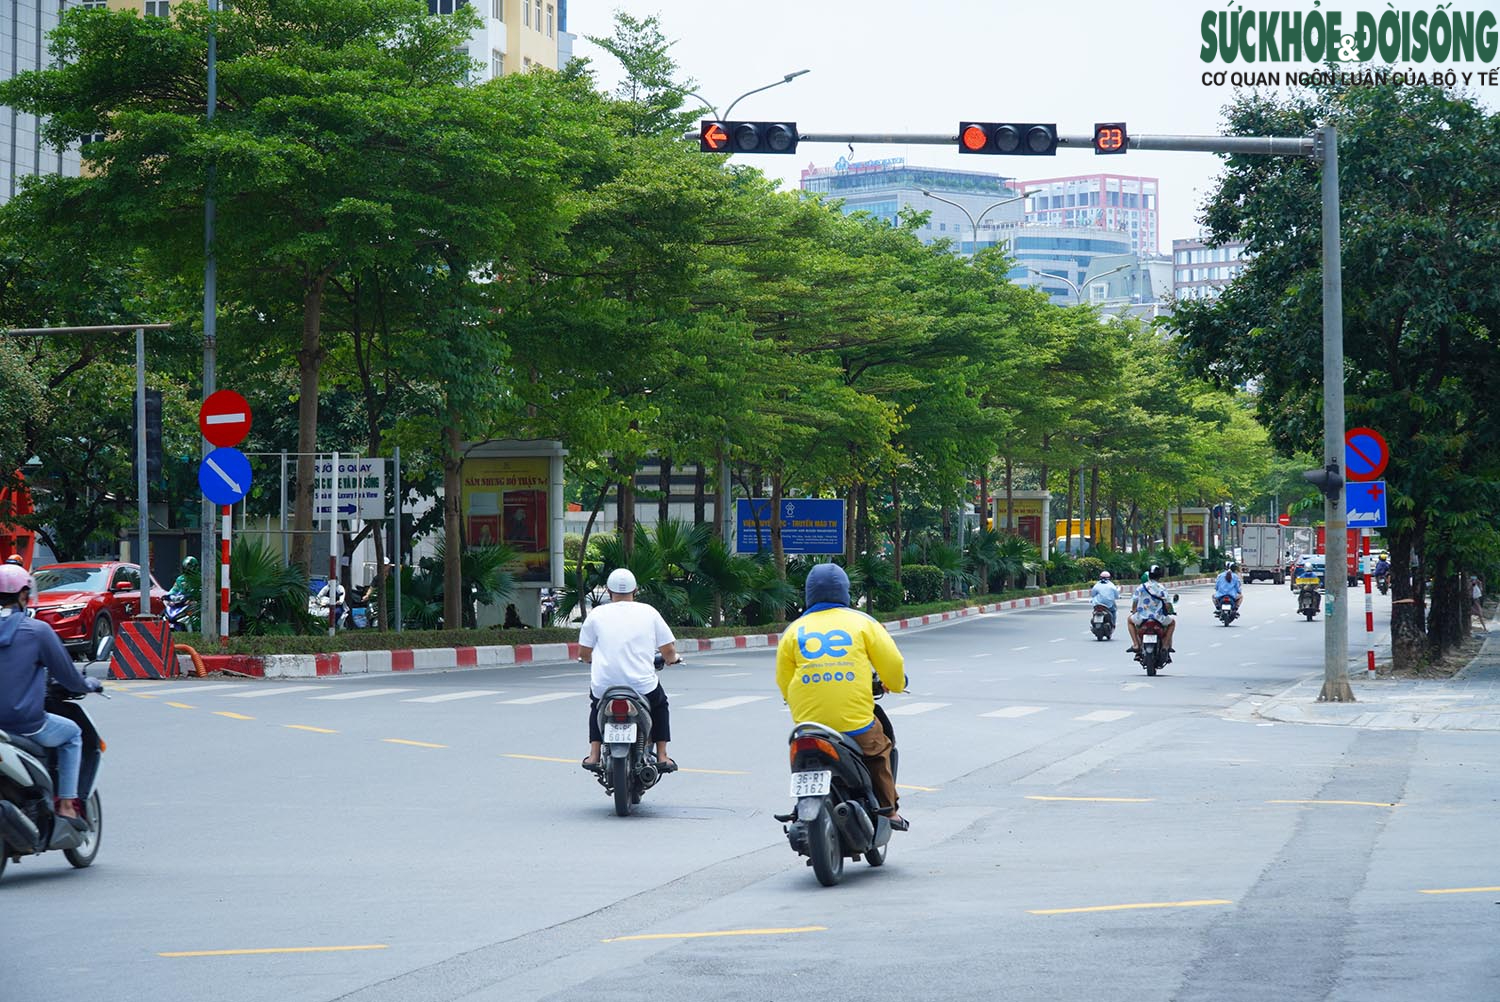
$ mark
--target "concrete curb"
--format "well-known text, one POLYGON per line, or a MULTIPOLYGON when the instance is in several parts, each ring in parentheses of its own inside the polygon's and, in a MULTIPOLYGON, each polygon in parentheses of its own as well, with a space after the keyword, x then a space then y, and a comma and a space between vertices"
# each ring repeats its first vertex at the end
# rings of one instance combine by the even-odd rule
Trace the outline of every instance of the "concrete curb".
MULTIPOLYGON (((459 647, 381 651, 359 651, 320 654, 248 655, 203 655, 203 659, 209 672, 226 670, 239 674, 269 678, 305 678, 427 670, 454 670, 503 667, 533 663, 570 661, 578 657, 578 643, 555 643, 531 645, 459 647)), ((883 624, 893 633, 932 625, 955 622, 969 617, 1027 609, 1089 597, 1088 588, 1068 591, 889 621, 883 624)), ((778 632, 706 638, 685 638, 677 643, 682 653, 774 647, 781 640, 778 632)), ((1185 585, 1211 583, 1213 578, 1194 578, 1171 583, 1185 585)), ((180 673, 191 674, 190 664, 180 673)), ((179 656, 179 663, 188 661, 185 656, 179 656)))

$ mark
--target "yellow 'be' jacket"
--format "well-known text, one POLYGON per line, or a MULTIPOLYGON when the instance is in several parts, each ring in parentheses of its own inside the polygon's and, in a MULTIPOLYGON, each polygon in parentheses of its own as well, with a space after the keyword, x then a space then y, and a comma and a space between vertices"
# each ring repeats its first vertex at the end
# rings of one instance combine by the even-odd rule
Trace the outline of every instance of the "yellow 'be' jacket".
POLYGON ((851 734, 867 729, 875 719, 871 671, 877 673, 888 691, 905 692, 904 660, 889 632, 877 621, 864 613, 843 606, 806 614, 790 625, 779 641, 777 653, 777 683, 792 712, 795 723, 814 722, 851 734))

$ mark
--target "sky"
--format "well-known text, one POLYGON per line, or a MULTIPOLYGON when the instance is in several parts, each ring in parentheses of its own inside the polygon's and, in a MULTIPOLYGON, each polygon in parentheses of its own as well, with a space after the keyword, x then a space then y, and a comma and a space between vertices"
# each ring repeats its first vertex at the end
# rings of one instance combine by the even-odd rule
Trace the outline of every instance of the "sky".
MULTIPOLYGON (((1204 71, 1287 71, 1291 64, 1203 62, 1201 20, 1207 11, 1341 11, 1346 32, 1358 11, 1437 11, 1438 3, 1290 0, 1234 1, 1068 0, 1025 4, 995 0, 569 0, 569 30, 579 36, 611 34, 616 9, 641 17, 656 15, 691 88, 722 108, 743 93, 802 68, 812 71, 790 83, 747 98, 735 109, 734 118, 794 120, 802 132, 956 133, 959 120, 1055 122, 1065 134, 1090 134, 1096 122, 1124 121, 1132 134, 1214 135, 1222 128, 1222 109, 1236 94, 1234 86, 1202 83, 1204 71)), ((1220 168, 1213 154, 1132 151, 1122 156, 1100 157, 1087 150, 1061 149, 1055 158, 962 156, 947 147, 858 145, 851 160, 905 156, 911 164, 989 171, 1021 179, 1107 172, 1160 178, 1162 253, 1170 253, 1170 240, 1197 235, 1199 212, 1220 168)), ((802 168, 828 165, 849 152, 843 145, 802 143, 795 155, 741 157, 793 188, 802 168)), ((616 61, 580 36, 574 54, 589 58, 602 85, 611 88, 621 75, 616 61)), ((1472 85, 1470 91, 1493 110, 1500 87, 1472 85)), ((1450 11, 1498 9, 1488 4, 1457 0, 1450 11)), ((1487 66, 1471 63, 1449 65, 1473 71, 1487 66)))

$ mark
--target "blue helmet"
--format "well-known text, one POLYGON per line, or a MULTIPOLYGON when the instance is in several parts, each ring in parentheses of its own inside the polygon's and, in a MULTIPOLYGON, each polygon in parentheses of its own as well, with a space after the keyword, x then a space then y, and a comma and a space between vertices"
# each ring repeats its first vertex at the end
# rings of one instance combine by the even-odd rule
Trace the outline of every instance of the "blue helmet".
POLYGON ((816 565, 810 570, 806 580, 804 592, 806 606, 822 603, 830 603, 845 606, 850 606, 850 583, 846 572, 839 565, 831 563, 822 563, 816 565))

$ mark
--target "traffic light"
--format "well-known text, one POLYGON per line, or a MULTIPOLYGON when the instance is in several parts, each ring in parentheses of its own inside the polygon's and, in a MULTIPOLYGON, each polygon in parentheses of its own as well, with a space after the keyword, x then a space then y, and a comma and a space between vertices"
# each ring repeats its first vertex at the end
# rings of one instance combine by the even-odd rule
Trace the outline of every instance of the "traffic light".
POLYGON ((1124 122, 1096 123, 1093 136, 1093 147, 1096 155, 1111 155, 1127 153, 1129 142, 1128 131, 1124 122))
POLYGON ((1230 505, 1228 511, 1229 525, 1232 527, 1236 527, 1238 523, 1238 510, 1236 505, 1230 505))
POLYGON ((1336 498, 1344 483, 1344 479, 1340 473, 1336 463, 1330 462, 1324 469, 1305 471, 1303 476, 1330 500, 1336 498))
POLYGON ((1055 155, 1058 140, 1056 124, 961 122, 959 126, 959 152, 971 154, 1006 155, 1055 155))
MULTIPOLYGON (((162 476, 163 453, 162 438, 162 392, 155 390, 147 390, 145 403, 147 475, 147 483, 158 483, 162 476)), ((138 398, 132 394, 132 435, 129 446, 132 459, 132 484, 138 481, 138 455, 137 451, 138 431, 136 420, 138 398)))
POLYGON ((799 136, 796 123, 754 121, 705 121, 700 122, 700 151, 714 153, 756 153, 789 154, 796 152, 799 136))

